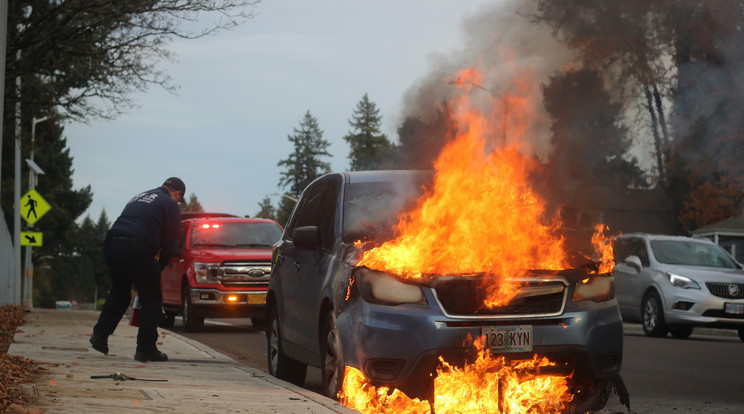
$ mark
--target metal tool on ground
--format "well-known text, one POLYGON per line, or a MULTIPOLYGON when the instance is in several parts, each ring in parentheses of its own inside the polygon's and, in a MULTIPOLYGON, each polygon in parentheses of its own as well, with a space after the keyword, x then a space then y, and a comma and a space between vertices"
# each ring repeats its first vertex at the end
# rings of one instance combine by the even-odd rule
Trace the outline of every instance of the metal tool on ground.
POLYGON ((132 377, 124 374, 120 372, 116 372, 108 375, 94 375, 89 378, 94 379, 98 379, 111 378, 117 381, 125 381, 129 380, 157 382, 167 382, 167 379, 145 379, 132 377))

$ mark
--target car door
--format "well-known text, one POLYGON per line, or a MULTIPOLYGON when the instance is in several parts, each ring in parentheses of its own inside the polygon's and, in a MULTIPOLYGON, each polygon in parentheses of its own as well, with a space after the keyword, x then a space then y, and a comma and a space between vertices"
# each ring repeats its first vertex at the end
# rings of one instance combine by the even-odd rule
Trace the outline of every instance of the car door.
POLYGON ((616 295, 619 309, 624 319, 630 321, 637 321, 640 317, 639 310, 643 292, 648 284, 648 275, 651 270, 648 251, 645 241, 641 238, 637 237, 627 237, 618 239, 614 243, 613 248, 615 255, 615 261, 617 264, 614 269, 614 274, 616 295), (625 259, 631 256, 635 256, 639 258, 643 267, 640 272, 623 263, 625 259))
POLYGON ((163 303, 167 304, 180 305, 181 297, 181 281, 180 276, 186 273, 184 256, 187 245, 187 237, 190 224, 182 222, 180 226, 178 246, 177 249, 177 255, 172 258, 168 266, 165 267, 161 273, 161 285, 162 289, 163 303))
POLYGON ((334 224, 337 207, 340 182, 337 176, 332 176, 327 179, 316 182, 304 192, 292 217, 284 238, 277 248, 274 274, 281 278, 280 299, 280 316, 284 338, 300 348, 300 352, 318 354, 318 324, 324 276, 328 266, 327 258, 333 245, 334 224), (292 231, 298 227, 317 226, 321 246, 315 250, 298 250, 292 241, 292 231))

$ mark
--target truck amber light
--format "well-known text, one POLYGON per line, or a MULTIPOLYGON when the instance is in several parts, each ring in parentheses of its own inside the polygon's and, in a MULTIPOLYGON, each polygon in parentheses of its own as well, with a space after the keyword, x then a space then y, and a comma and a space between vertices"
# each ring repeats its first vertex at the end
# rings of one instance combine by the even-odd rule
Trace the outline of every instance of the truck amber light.
POLYGON ((233 295, 229 295, 227 298, 227 301, 230 302, 236 302, 237 300, 237 296, 233 295))

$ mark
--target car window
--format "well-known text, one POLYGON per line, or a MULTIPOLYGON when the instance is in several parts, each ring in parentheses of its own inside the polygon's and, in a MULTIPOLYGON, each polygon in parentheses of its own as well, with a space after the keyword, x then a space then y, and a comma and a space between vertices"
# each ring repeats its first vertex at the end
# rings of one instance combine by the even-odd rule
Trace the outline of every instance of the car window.
POLYGON ((195 223, 191 238, 191 245, 195 247, 226 247, 230 248, 249 247, 271 247, 281 236, 281 231, 280 227, 273 223, 261 222, 243 222, 227 223, 206 222, 202 223, 195 223))
POLYGON ((651 242, 654 255, 659 262, 667 264, 729 268, 737 268, 735 261, 721 248, 716 245, 692 241, 678 240, 655 240, 651 242))
POLYGON ((334 220, 339 190, 339 186, 338 181, 329 179, 314 186, 304 196, 303 204, 296 219, 292 224, 293 228, 305 226, 317 226, 319 231, 321 248, 331 250, 335 241, 334 236, 335 225, 334 220))
POLYGON ((640 260, 642 265, 646 267, 650 265, 649 255, 643 239, 632 237, 617 239, 613 245, 613 249, 615 261, 617 263, 624 261, 628 256, 637 256, 640 260))
POLYGON ((178 247, 178 251, 182 253, 185 248, 186 240, 188 231, 188 227, 189 227, 187 223, 181 223, 179 235, 178 247))

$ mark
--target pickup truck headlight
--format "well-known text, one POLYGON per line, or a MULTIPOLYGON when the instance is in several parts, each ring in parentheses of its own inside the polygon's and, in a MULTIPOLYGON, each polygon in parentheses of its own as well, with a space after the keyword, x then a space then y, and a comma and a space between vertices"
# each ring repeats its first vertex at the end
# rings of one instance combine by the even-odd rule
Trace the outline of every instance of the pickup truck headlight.
POLYGON ((418 304, 422 304, 426 303, 421 287, 418 285, 406 283, 396 277, 383 272, 373 270, 366 268, 359 268, 354 274, 355 283, 361 295, 367 302, 380 304, 393 305, 397 305, 407 303, 418 304))
POLYGON ((614 280, 611 276, 601 275, 593 275, 586 278, 576 284, 574 290, 573 301, 577 302, 586 300, 590 300, 596 302, 600 302, 609 300, 615 297, 614 288, 614 280))
POLYGON ((195 262, 193 265, 195 276, 196 282, 203 284, 213 282, 216 278, 215 272, 220 263, 195 262))
POLYGON ((672 286, 684 289, 701 289, 698 283, 694 280, 690 278, 672 273, 667 273, 667 276, 671 282, 672 286))

